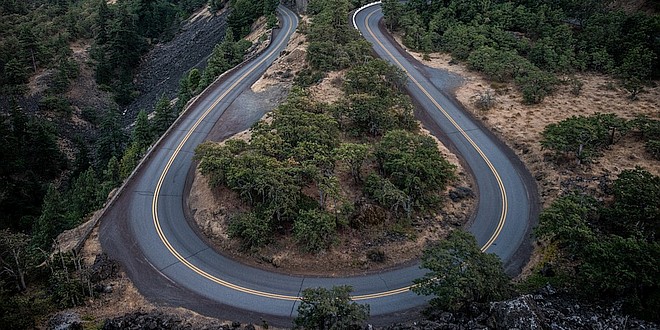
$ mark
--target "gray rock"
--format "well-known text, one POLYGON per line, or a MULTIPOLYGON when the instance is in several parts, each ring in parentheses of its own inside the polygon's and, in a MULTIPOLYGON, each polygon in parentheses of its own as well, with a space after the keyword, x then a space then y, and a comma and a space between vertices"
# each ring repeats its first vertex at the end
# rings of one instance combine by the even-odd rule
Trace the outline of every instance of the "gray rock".
POLYGON ((452 201, 455 202, 459 201, 468 197, 470 197, 474 196, 474 193, 470 188, 461 186, 463 187, 457 187, 456 189, 452 189, 449 193, 449 196, 452 201))
POLYGON ((81 330, 83 329, 81 317, 78 313, 69 311, 63 311, 56 314, 48 320, 48 330, 81 330))

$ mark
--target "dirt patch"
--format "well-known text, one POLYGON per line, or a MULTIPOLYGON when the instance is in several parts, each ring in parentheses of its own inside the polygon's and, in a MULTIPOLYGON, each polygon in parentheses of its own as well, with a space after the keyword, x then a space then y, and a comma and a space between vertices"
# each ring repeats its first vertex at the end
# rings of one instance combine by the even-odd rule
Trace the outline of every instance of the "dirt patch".
POLYGON ((337 71, 329 72, 323 80, 317 84, 310 87, 309 89, 310 95, 314 100, 325 103, 333 104, 341 100, 344 95, 343 91, 341 89, 346 72, 346 69, 341 71, 337 71))
POLYGON ((251 86, 252 91, 257 92, 262 92, 271 87, 277 85, 284 84, 290 87, 294 78, 302 69, 306 62, 306 57, 307 41, 304 35, 296 30, 291 37, 287 46, 280 57, 270 66, 258 81, 251 86))

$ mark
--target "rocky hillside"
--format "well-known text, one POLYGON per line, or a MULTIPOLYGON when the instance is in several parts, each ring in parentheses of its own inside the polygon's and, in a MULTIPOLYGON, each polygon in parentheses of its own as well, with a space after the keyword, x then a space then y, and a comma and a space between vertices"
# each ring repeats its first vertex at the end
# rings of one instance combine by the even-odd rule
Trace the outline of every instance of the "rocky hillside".
POLYGON ((135 77, 136 87, 140 94, 131 104, 124 109, 123 123, 127 124, 132 122, 141 109, 150 112, 162 95, 166 95, 170 100, 176 98, 180 80, 187 72, 194 68, 202 69, 206 66, 206 62, 216 44, 220 43, 224 37, 228 12, 224 11, 216 13, 211 13, 208 8, 203 8, 197 12, 181 26, 180 30, 171 41, 156 46, 144 57, 135 77))

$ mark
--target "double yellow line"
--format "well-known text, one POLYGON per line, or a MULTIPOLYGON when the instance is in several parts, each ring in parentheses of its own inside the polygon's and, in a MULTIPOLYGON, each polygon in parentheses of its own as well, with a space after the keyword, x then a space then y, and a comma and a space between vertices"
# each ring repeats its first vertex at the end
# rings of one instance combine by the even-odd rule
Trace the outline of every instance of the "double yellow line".
MULTIPOLYGON (((169 159, 156 185, 152 202, 152 215, 155 228, 162 242, 175 258, 191 270, 203 277, 215 283, 237 291, 257 296, 281 300, 293 301, 300 300, 298 296, 285 295, 266 292, 248 288, 231 283, 208 273, 190 262, 175 249, 165 235, 161 226, 158 214, 158 207, 160 192, 166 177, 174 161, 187 141, 196 129, 214 108, 237 86, 280 47, 284 41, 283 39, 265 56, 247 72, 239 78, 223 93, 213 103, 196 121, 178 145, 169 159)), ((368 31, 376 41, 408 75, 410 78, 431 101, 469 142, 486 162, 497 180, 502 196, 502 212, 497 229, 488 242, 482 248, 482 252, 490 247, 501 231, 506 217, 507 203, 504 186, 500 177, 493 165, 482 151, 466 133, 453 119, 431 96, 421 85, 382 44, 375 36, 367 24, 368 31)), ((370 294, 353 296, 352 300, 363 300, 379 298, 409 292, 410 286, 388 291, 370 294)), ((287 11, 283 11, 284 16, 293 23, 293 19, 287 11)), ((286 34, 290 33, 294 24, 290 24, 286 34)), ((375 12, 371 12, 366 18, 367 22, 375 12)))
MULTIPOLYGON (((407 74, 410 79, 428 98, 433 104, 451 123, 456 129, 469 143, 477 152, 487 165, 493 174, 499 187, 502 204, 502 209, 496 230, 493 233, 487 242, 481 247, 481 251, 484 252, 491 246, 500 234, 505 223, 508 211, 508 201, 505 187, 501 178, 497 170, 489 159, 481 149, 462 128, 430 94, 410 73, 385 46, 381 42, 374 34, 368 23, 365 25, 368 32, 378 44, 391 58, 396 64, 400 68, 407 74)), ((365 21, 368 22, 377 11, 373 11, 366 17, 365 21)))
MULTIPOLYGON (((194 272, 211 281, 229 288, 242 292, 259 296, 283 300, 297 300, 299 297, 264 292, 243 287, 226 281, 216 277, 201 269, 190 262, 175 249, 163 232, 158 215, 158 206, 160 193, 166 176, 179 153, 190 137, 197 128, 213 109, 234 89, 248 76, 262 64, 281 47, 285 39, 283 38, 271 51, 249 70, 235 81, 228 89, 217 98, 214 102, 198 119, 188 131, 177 147, 168 161, 156 185, 152 202, 152 211, 153 223, 162 242, 175 258, 194 272)), ((287 20, 293 22, 293 19, 287 11, 282 11, 287 20)), ((288 36, 293 28, 293 23, 291 23, 286 33, 288 36)))

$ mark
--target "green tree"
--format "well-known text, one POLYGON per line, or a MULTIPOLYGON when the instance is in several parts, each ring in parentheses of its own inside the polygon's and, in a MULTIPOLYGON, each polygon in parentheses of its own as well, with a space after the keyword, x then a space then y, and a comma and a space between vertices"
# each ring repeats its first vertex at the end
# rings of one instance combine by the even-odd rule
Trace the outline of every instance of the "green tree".
POLYGON ((104 188, 102 194, 102 199, 105 199, 112 189, 118 186, 121 182, 120 163, 116 156, 113 156, 108 162, 106 168, 103 172, 103 184, 104 188))
POLYGON ((659 179, 640 169, 623 171, 611 189, 615 197, 612 203, 600 204, 591 196, 575 193, 563 196, 553 202, 550 207, 542 212, 536 233, 540 238, 548 240, 550 246, 558 246, 559 250, 556 268, 565 274, 564 284, 567 289, 590 299, 596 298, 619 299, 624 302, 624 309, 639 316, 651 319, 657 319, 656 311, 660 300, 660 286, 658 269, 655 263, 660 254, 660 244, 656 241, 657 227, 657 195, 659 179))
POLYGON ((26 232, 34 225, 35 218, 39 216, 48 184, 53 180, 59 177, 67 165, 66 159, 58 147, 56 134, 54 126, 47 121, 34 117, 27 116, 20 108, 12 106, 8 118, 0 121, 0 141, 3 145, 0 149, 0 191, 0 227, 26 232))
POLYGON ((509 279, 504 272, 499 258, 493 254, 482 253, 474 237, 469 233, 458 230, 453 230, 448 237, 435 246, 425 250, 422 257, 422 267, 431 271, 422 278, 414 280, 415 284, 412 289, 415 293, 434 296, 430 302, 431 306, 444 310, 456 311, 465 309, 473 302, 484 303, 506 298, 510 291, 509 279))
POLYGON ((151 144, 153 140, 153 131, 150 124, 147 113, 142 109, 138 114, 133 130, 131 138, 132 143, 136 145, 141 151, 147 149, 151 144))
POLYGON ((391 30, 391 31, 395 31, 399 29, 400 25, 399 20, 402 15, 403 7, 400 1, 394 0, 384 0, 382 3, 382 10, 385 17, 385 21, 387 28, 391 30))
POLYGON ((396 93, 401 92, 406 82, 406 77, 404 72, 398 68, 381 59, 373 59, 364 64, 353 67, 346 74, 343 89, 348 94, 362 94, 366 93, 380 97, 386 98, 390 98, 394 97, 396 93))
POLYGON ((51 184, 44 199, 43 209, 41 215, 33 226, 32 235, 32 239, 35 246, 49 252, 54 240, 60 232, 67 228, 66 211, 62 198, 58 190, 51 184))
POLYGON ((544 98, 552 93, 557 82, 556 77, 550 73, 545 72, 535 67, 531 67, 522 73, 518 73, 515 79, 516 84, 519 86, 523 95, 523 102, 527 104, 539 104, 544 98))
POLYGON ((334 241, 336 233, 336 222, 334 217, 330 214, 321 210, 311 209, 313 210, 301 210, 293 225, 293 235, 297 243, 301 246, 304 251, 309 252, 316 253, 329 248, 334 241))
POLYGON ((578 255, 583 245, 594 240, 595 236, 591 225, 590 224, 594 219, 598 217, 598 206, 594 198, 587 195, 576 193, 571 193, 557 199, 546 209, 539 215, 539 225, 535 231, 537 236, 553 241, 558 242, 560 247, 572 256, 578 255))
POLYGON ((104 116, 103 116, 99 131, 99 137, 96 143, 96 147, 98 163, 102 165, 107 163, 113 156, 120 157, 122 153, 125 137, 124 131, 120 126, 119 115, 116 109, 108 109, 104 116))
POLYGON ((363 328, 365 322, 368 318, 370 309, 368 305, 361 305, 351 301, 350 295, 352 288, 348 286, 338 286, 331 289, 319 288, 310 288, 303 290, 302 298, 297 310, 298 314, 294 320, 294 325, 296 329, 311 329, 328 330, 353 329, 357 330, 363 328))
POLYGON ((612 189, 614 197, 614 202, 605 214, 606 227, 609 227, 610 232, 624 237, 635 236, 643 237, 653 242, 658 237, 660 237, 660 178, 639 167, 632 170, 626 170, 622 171, 614 182, 612 189))
POLYGON ((376 202, 380 205, 388 209, 397 215, 402 214, 402 213, 408 216, 412 213, 412 199, 404 192, 399 189, 390 181, 372 172, 367 178, 365 183, 364 190, 365 195, 376 202))
POLYGON ((4 91, 13 94, 22 94, 25 90, 25 85, 28 79, 28 74, 26 69, 24 65, 16 59, 12 59, 5 63, 3 70, 5 76, 3 80, 9 87, 4 91))
POLYGON ((67 194, 68 206, 68 214, 67 216, 70 228, 78 225, 84 217, 101 206, 104 199, 100 192, 101 185, 93 168, 89 168, 74 179, 71 187, 67 194))
POLYGON ((583 161, 587 161, 598 155, 602 149, 616 142, 618 135, 625 134, 628 129, 625 120, 619 118, 615 115, 607 114, 598 114, 589 117, 579 116, 573 116, 558 123, 547 125, 542 134, 541 145, 545 148, 553 149, 557 154, 572 155, 577 159, 578 165, 583 161))
POLYGON ((369 146, 364 144, 346 143, 342 143, 335 151, 337 155, 338 159, 346 163, 350 169, 353 178, 355 183, 359 183, 362 179, 361 170, 363 166, 369 155, 369 146))
POLYGON ((193 68, 188 74, 188 78, 189 86, 190 90, 195 91, 197 91, 200 86, 200 84, 201 76, 199 71, 197 68, 193 68))
POLYGON ((169 99, 163 94, 155 106, 152 127, 155 136, 159 137, 163 135, 176 119, 177 115, 172 107, 169 99))
POLYGON ((442 190, 453 179, 455 166, 451 164, 440 154, 436 142, 431 138, 427 136, 416 135, 407 131, 395 130, 387 133, 376 147, 375 156, 380 170, 384 177, 388 179, 399 189, 411 198, 413 205, 423 207, 433 205, 438 192, 442 190))
POLYGON ((248 250, 261 247, 267 244, 272 240, 273 232, 270 222, 262 216, 252 212, 248 212, 239 214, 232 218, 229 223, 228 232, 230 237, 240 239, 242 248, 248 250))
POLYGON ((143 148, 139 144, 134 142, 126 149, 124 153, 120 162, 120 178, 124 179, 128 178, 138 164, 142 157, 143 152, 143 148))

